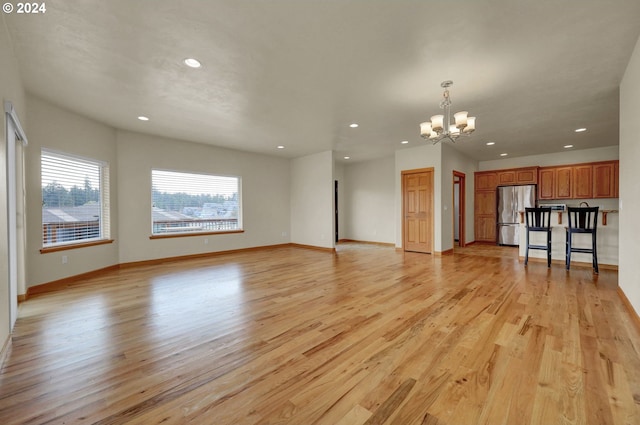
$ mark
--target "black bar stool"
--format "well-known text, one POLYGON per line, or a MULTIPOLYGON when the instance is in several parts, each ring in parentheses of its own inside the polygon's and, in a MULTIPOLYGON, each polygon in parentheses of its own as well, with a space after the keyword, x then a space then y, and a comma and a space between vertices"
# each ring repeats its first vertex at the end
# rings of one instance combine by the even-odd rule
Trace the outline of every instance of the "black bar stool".
POLYGON ((539 207, 537 208, 525 208, 526 240, 525 267, 528 263, 529 249, 543 250, 547 251, 547 264, 549 268, 551 264, 551 228, 550 224, 551 208, 547 207, 539 207), (542 232, 546 233, 546 245, 535 245, 530 243, 530 232, 542 232))
POLYGON ((599 207, 568 207, 568 226, 566 229, 566 269, 570 270, 571 252, 588 253, 592 254, 592 263, 595 274, 599 273, 597 257, 597 224, 599 207), (591 234, 591 248, 581 248, 572 246, 572 234, 591 234))

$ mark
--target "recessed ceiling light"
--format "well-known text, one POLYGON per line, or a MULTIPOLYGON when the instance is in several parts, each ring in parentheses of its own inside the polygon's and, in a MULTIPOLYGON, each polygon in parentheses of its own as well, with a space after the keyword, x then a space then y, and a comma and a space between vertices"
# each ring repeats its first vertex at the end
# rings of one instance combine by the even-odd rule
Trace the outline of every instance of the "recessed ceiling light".
POLYGON ((345 156, 344 159, 347 160, 351 158, 349 156, 345 156))
POLYGON ((353 128, 357 128, 359 125, 357 123, 353 123, 349 125, 351 126, 349 127, 353 128))
POLYGON ((404 140, 400 142, 402 143, 400 144, 408 144, 409 142, 410 141, 404 140))
POLYGON ((149 118, 145 116, 138 116, 137 118, 141 121, 149 121, 149 118))
POLYGON ((283 149, 286 148, 282 145, 279 145, 278 144, 277 149, 283 149))
POLYGON ((571 148, 574 146, 570 144, 567 145, 564 145, 564 148, 569 149, 567 148, 571 148))
POLYGON ((192 58, 188 58, 184 60, 184 63, 188 66, 192 68, 197 68, 201 67, 201 62, 196 59, 192 58))
POLYGON ((504 156, 503 157, 508 155, 508 153, 501 153, 500 156, 504 156))
POLYGON ((588 130, 585 128, 579 128, 574 131, 576 132, 584 132, 588 130))
POLYGON ((489 146, 495 145, 495 142, 487 142, 486 145, 489 146))

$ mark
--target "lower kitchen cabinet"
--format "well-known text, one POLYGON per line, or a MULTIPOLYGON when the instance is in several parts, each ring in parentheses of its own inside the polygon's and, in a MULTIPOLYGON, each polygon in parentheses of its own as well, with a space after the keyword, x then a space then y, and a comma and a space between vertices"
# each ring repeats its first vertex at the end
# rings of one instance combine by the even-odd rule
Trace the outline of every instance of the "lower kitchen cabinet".
POLYGON ((478 242, 496 242, 496 215, 486 215, 480 216, 476 215, 475 220, 475 240, 478 242))

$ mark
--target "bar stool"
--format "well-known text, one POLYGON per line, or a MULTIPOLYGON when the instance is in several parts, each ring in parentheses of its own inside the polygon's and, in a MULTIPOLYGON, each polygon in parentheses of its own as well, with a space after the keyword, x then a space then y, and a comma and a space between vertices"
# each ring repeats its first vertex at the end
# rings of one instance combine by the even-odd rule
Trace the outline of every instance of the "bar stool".
POLYGON ((528 263, 529 249, 543 250, 547 251, 547 264, 549 268, 551 264, 551 228, 550 224, 551 208, 547 207, 539 207, 537 208, 525 208, 526 240, 525 267, 528 263), (542 232, 546 233, 546 245, 536 245, 530 243, 530 232, 542 232))
POLYGON ((571 252, 588 253, 592 254, 592 263, 595 274, 599 273, 597 257, 597 223, 599 207, 568 207, 568 226, 566 229, 566 270, 570 270, 571 252), (572 246, 572 234, 591 234, 591 248, 581 248, 572 246))

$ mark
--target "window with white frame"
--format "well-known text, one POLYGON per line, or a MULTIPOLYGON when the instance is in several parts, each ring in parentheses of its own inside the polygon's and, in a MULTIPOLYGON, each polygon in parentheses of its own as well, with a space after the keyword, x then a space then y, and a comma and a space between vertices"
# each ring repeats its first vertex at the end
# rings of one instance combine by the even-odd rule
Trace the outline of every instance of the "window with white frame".
POLYGON ((41 154, 42 218, 42 242, 43 248, 97 241, 109 239, 110 235, 109 204, 109 167, 105 162, 43 149, 41 154))
POLYGON ((173 235, 203 233, 221 233, 242 231, 241 196, 241 177, 191 173, 152 169, 152 235, 173 235))

